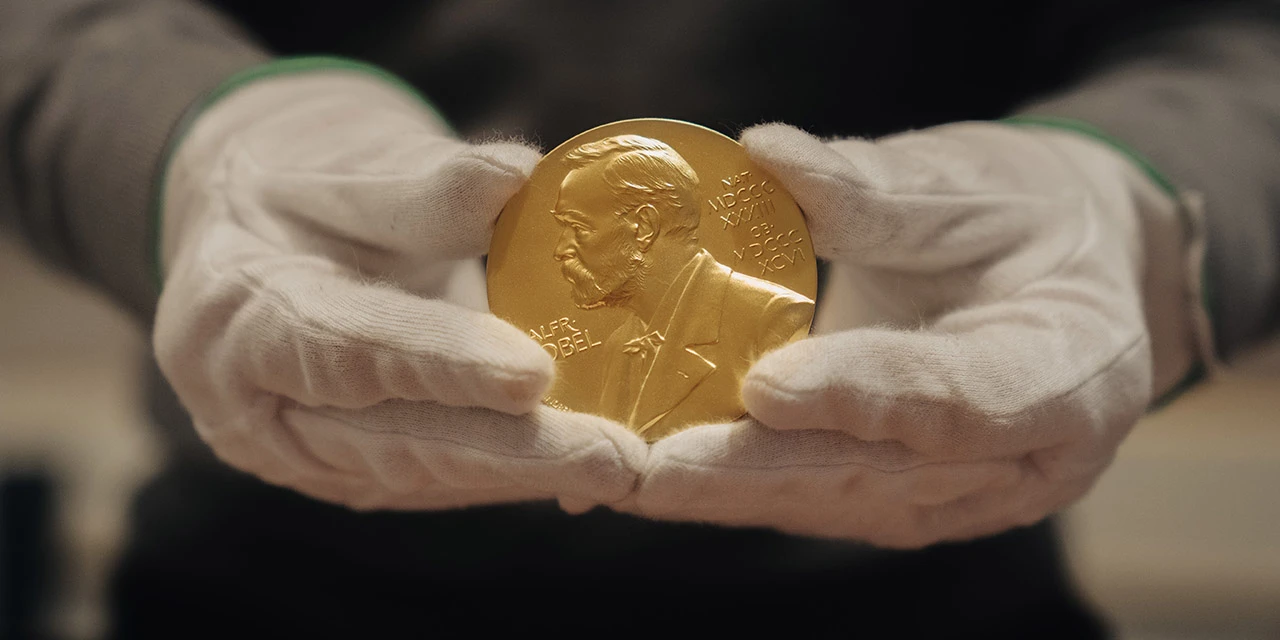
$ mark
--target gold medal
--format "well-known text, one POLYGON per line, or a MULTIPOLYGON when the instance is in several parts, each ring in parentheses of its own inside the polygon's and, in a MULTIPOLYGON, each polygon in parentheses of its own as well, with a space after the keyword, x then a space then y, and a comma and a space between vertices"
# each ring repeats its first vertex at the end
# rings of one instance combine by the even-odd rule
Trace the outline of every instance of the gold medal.
POLYGON ((709 129, 676 120, 640 119, 610 123, 579 134, 547 154, 498 218, 488 260, 488 294, 491 311, 527 333, 556 359, 557 378, 544 402, 552 407, 600 415, 624 424, 651 442, 691 425, 734 420, 745 413, 739 388, 750 366, 766 352, 807 335, 813 317, 817 267, 810 237, 798 206, 775 179, 754 164, 737 142, 709 129))

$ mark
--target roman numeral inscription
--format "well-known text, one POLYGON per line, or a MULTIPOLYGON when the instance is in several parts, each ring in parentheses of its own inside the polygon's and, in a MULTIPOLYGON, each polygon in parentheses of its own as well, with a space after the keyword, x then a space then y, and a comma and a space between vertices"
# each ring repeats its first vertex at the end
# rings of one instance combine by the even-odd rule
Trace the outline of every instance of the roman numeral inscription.
POLYGON ((776 186, 768 179, 754 181, 750 171, 745 171, 719 181, 725 190, 722 194, 707 200, 710 213, 719 217, 722 222, 722 229, 736 228, 741 224, 774 215, 775 207, 768 195, 776 192, 776 186))
POLYGON ((750 227, 749 233, 755 241, 733 251, 740 265, 744 262, 753 263, 760 269, 758 275, 763 276, 772 272, 780 271, 792 265, 804 262, 808 257, 802 245, 805 240, 799 230, 794 228, 781 233, 774 224, 763 222, 750 227))

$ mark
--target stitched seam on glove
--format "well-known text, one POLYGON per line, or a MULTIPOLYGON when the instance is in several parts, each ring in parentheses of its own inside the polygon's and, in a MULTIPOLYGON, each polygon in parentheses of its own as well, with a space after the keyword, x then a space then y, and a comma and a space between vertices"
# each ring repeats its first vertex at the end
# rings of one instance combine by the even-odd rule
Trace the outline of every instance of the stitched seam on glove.
MULTIPOLYGON (((335 177, 348 178, 358 178, 375 182, 391 182, 407 180, 421 180, 422 172, 408 172, 392 174, 382 173, 364 173, 356 171, 345 171, 341 173, 313 170, 274 170, 271 174, 282 178, 305 179, 322 179, 335 177)), ((461 158, 492 167, 504 177, 525 179, 525 173, 518 167, 509 164, 498 162, 493 159, 479 154, 459 153, 449 159, 461 158)), ((265 174, 269 172, 251 153, 246 150, 240 153, 246 162, 251 163, 254 170, 261 174, 265 174)), ((456 144, 454 140, 447 141, 456 144)))
POLYGON ((861 181, 854 181, 842 176, 803 168, 799 165, 792 165, 805 176, 834 183, 838 186, 848 184, 855 186, 869 194, 900 200, 929 202, 936 201, 951 203, 958 200, 962 202, 973 199, 997 199, 1003 201, 1024 201, 1028 203, 1046 203, 1055 201, 1056 196, 1025 193, 1011 193, 999 191, 981 192, 936 192, 924 193, 883 189, 861 181))
MULTIPOLYGON (((276 179, 311 180, 325 180, 357 177, 370 182, 391 184, 399 182, 417 183, 421 181, 421 173, 379 174, 352 172, 340 174, 328 171, 284 170, 268 170, 249 149, 232 138, 227 145, 227 158, 242 163, 245 169, 254 173, 254 178, 269 175, 276 179)), ((489 179, 511 179, 523 181, 528 176, 521 167, 498 161, 489 155, 479 153, 453 138, 441 138, 433 144, 456 147, 443 162, 442 166, 462 160, 482 164, 496 171, 489 179)), ((368 244, 352 238, 329 236, 344 242, 357 245, 367 250, 379 253, 391 252, 396 253, 394 249, 368 244)), ((329 233, 322 225, 316 229, 322 233, 329 233)), ((487 224, 491 231, 495 221, 490 219, 487 224)), ((233 172, 228 172, 228 181, 234 178, 233 172)), ((349 270, 348 265, 338 265, 345 270, 349 270)))
MULTIPOLYGON (((299 326, 306 326, 320 333, 325 333, 329 328, 318 326, 310 316, 300 311, 294 300, 284 295, 276 288, 269 285, 266 280, 258 275, 244 273, 243 276, 251 279, 251 283, 243 285, 251 290, 251 295, 269 295, 275 297, 280 307, 288 309, 299 326)), ((397 350, 389 349, 379 343, 367 340, 365 335, 344 330, 341 334, 350 344, 361 346, 364 353, 383 355, 393 357, 401 355, 397 350)), ((500 363, 490 362, 476 362, 464 363, 453 361, 451 367, 483 368, 500 372, 502 380, 508 382, 527 382, 532 378, 512 371, 500 363)), ((326 267, 324 271, 342 278, 359 278, 360 274, 347 265, 336 263, 323 256, 307 255, 326 267)), ((267 171, 247 150, 233 150, 226 158, 240 158, 249 169, 261 176, 267 171)), ((494 162, 487 158, 475 156, 466 156, 477 162, 483 162, 510 176, 523 175, 518 169, 494 162)), ((216 189, 225 202, 225 211, 231 212, 236 209, 235 204, 227 197, 229 189, 216 189)), ((399 287, 394 288, 406 295, 415 295, 399 287)), ((282 175, 308 175, 305 171, 282 175)), ((376 402, 398 398, 388 397, 376 402)), ((228 181, 235 177, 229 176, 228 181)))
POLYGON ((1064 118, 1021 115, 1004 118, 1001 122, 1016 125, 1036 126, 1073 132, 1102 143, 1129 160, 1155 183, 1162 190, 1173 199, 1178 198, 1178 189, 1171 180, 1160 171, 1144 156, 1120 140, 1112 137, 1098 128, 1086 122, 1064 118))
MULTIPOLYGON (((1142 332, 1118 351, 1116 355, 1106 360, 1080 382, 1070 388, 1043 399, 1034 406, 1009 412, 990 414, 968 411, 963 405, 952 404, 927 398, 906 398, 862 391, 856 391, 858 402, 864 402, 869 399, 885 404, 896 404, 909 403, 916 407, 923 406, 951 411, 967 416, 972 420, 988 423, 997 421, 1012 424, 1022 421, 1025 416, 1042 412, 1043 406, 1057 401, 1079 390, 1091 382, 1104 372, 1115 367, 1119 363, 1132 356, 1134 351, 1141 348, 1148 341, 1148 334, 1142 332)), ((789 396, 789 402, 796 404, 806 401, 812 401, 807 394, 797 393, 771 384, 771 392, 789 396)), ((1056 446, 1067 441, 1046 444, 1045 446, 1056 446)), ((849 390, 835 389, 844 396, 849 390)), ((832 389, 823 389, 824 393, 830 393, 832 389)))
MULTIPOLYGON (((1104 144, 1116 151, 1129 160, 1141 170, 1163 191, 1178 204, 1179 213, 1184 219, 1184 223, 1190 223, 1189 217, 1184 200, 1185 194, 1146 157, 1125 143, 1087 122, 1063 118, 1022 115, 1007 118, 1001 121, 1017 125, 1039 126, 1073 132, 1088 137, 1104 144)), ((1214 293, 1205 269, 1201 287, 1202 303, 1206 310, 1213 308, 1214 293)), ((1198 363, 1197 368, 1203 371, 1204 363, 1198 363)))
MULTIPOLYGON (((367 340, 365 336, 357 332, 350 331, 348 327, 326 327, 317 323, 315 319, 299 310, 295 300, 270 286, 261 286, 258 295, 270 295, 279 303, 280 308, 288 309, 293 318, 295 326, 305 326, 320 335, 333 332, 346 339, 346 345, 360 347, 352 350, 372 355, 381 355, 391 359, 403 356, 402 352, 379 343, 367 340)), ((504 367, 502 363, 473 361, 464 362, 454 359, 447 364, 456 370, 482 370, 499 372, 494 377, 506 382, 527 382, 538 379, 536 375, 527 375, 504 367)), ((424 398, 399 398, 388 396, 367 406, 391 399, 422 400, 435 401, 424 398)), ((406 295, 413 294, 399 290, 406 295)))
MULTIPOLYGON (((424 437, 411 431, 395 429, 376 429, 347 421, 331 415, 326 415, 322 410, 315 413, 325 419, 331 420, 353 430, 374 434, 404 436, 420 443, 441 443, 453 446, 457 449, 491 455, 496 453, 491 449, 483 448, 459 439, 435 435, 424 437)), ((605 442, 597 442, 572 450, 571 454, 556 456, 539 456, 512 454, 501 454, 504 459, 522 461, 559 461, 582 456, 597 448, 604 446, 605 442)), ((609 440, 608 445, 619 462, 623 459, 622 452, 616 444, 609 440)), ((315 409, 280 396, 276 396, 293 403, 299 408, 315 409)))
MULTIPOLYGON (((1050 116, 1016 115, 1001 120, 1001 122, 1018 126, 1037 126, 1071 132, 1090 138, 1107 146, 1127 159, 1147 176, 1175 202, 1185 228, 1191 228, 1195 223, 1191 218, 1184 195, 1171 180, 1143 155, 1122 141, 1110 135, 1092 124, 1078 120, 1050 116)), ((1195 362, 1181 380, 1150 403, 1148 410, 1153 411, 1165 406, 1208 377, 1214 362, 1204 362, 1205 354, 1201 353, 1201 361, 1195 362)), ((1212 324, 1211 310, 1213 306, 1214 294, 1208 274, 1208 262, 1202 259, 1200 263, 1200 303, 1210 328, 1212 324)))
MULTIPOLYGON (((1030 455, 1039 448, 1029 452, 1012 456, 975 460, 955 460, 924 462, 901 468, 888 468, 855 461, 848 461, 831 463, 793 464, 762 466, 729 466, 719 463, 702 463, 686 459, 680 459, 672 457, 666 458, 666 462, 692 469, 722 470, 726 469, 756 471, 762 470, 769 471, 796 469, 836 469, 851 468, 866 469, 885 474, 900 474, 929 468, 962 465, 1019 464, 1027 460, 1030 455)), ((1061 446, 1061 442, 1048 447, 1061 446)), ((856 436, 842 434, 852 438, 856 436)))
MULTIPOLYGON (((357 483, 366 480, 361 473, 340 468, 323 459, 307 441, 297 431, 297 427, 286 422, 281 415, 284 404, 285 398, 277 394, 266 394, 272 396, 276 409, 267 428, 280 434, 282 438, 290 444, 301 460, 311 463, 322 477, 357 483)), ((305 475, 301 475, 300 479, 305 479, 305 475)))
MULTIPOLYGON (((1079 383, 1070 388, 1043 400, 1041 404, 1054 402, 1079 390, 1107 370, 1130 355, 1132 351, 1149 341, 1149 335, 1143 330, 1119 349, 1115 355, 1102 363, 1079 383)), ((1059 275, 1080 253, 1080 248, 1086 240, 1083 233, 1080 241, 1071 251, 1067 252, 1063 259, 1041 277, 1026 283, 1003 295, 993 299, 983 301, 983 304, 992 304, 1008 299, 1017 295, 1035 282, 1043 281, 1059 275)), ((1037 412, 1035 407, 1007 413, 987 416, 975 414, 989 422, 993 419, 1005 421, 1014 421, 1024 414, 1037 412)), ((792 403, 800 403, 802 397, 809 395, 786 389, 771 381, 770 386, 773 392, 789 396, 792 403)), ((923 399, 912 399, 909 401, 919 405, 927 405, 950 409, 950 404, 923 399)), ((894 396, 878 396, 864 392, 858 392, 861 399, 874 398, 879 401, 895 400, 894 396)))
POLYGON ((235 74, 194 102, 175 125, 160 157, 160 163, 152 189, 150 237, 149 241, 153 274, 158 290, 163 290, 164 276, 160 250, 165 192, 174 154, 199 116, 217 102, 238 90, 259 80, 282 75, 330 71, 350 71, 378 78, 417 99, 442 122, 448 122, 428 100, 412 86, 394 74, 374 65, 346 58, 323 56, 302 56, 281 58, 243 70, 235 74))

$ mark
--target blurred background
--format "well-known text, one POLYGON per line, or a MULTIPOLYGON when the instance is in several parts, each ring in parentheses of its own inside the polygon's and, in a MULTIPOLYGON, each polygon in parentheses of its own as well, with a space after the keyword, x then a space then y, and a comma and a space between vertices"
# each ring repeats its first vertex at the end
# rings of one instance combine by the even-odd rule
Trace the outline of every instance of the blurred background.
MULTIPOLYGON (((96 638, 104 624, 102 598, 112 561, 121 543, 131 491, 158 466, 159 446, 149 438, 139 381, 146 336, 102 296, 37 264, 14 240, 0 236, 0 638, 16 638, 21 628, 37 630, 42 638, 96 638)), ((1093 602, 1110 616, 1127 640, 1280 639, 1280 343, 1262 349, 1237 363, 1229 376, 1197 389, 1142 422, 1124 445, 1115 464, 1089 496, 1066 515, 1068 547, 1077 580, 1093 602)))

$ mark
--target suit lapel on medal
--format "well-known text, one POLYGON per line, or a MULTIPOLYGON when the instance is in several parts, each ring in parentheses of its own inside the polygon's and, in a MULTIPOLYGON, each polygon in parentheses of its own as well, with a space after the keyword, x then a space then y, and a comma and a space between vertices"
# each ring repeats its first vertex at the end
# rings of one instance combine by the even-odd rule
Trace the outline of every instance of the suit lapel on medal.
POLYGON ((637 399, 629 424, 641 434, 658 422, 691 393, 717 366, 700 354, 695 347, 718 343, 724 298, 732 272, 717 263, 705 252, 697 257, 700 261, 672 313, 664 334, 664 344, 659 350, 637 399))

